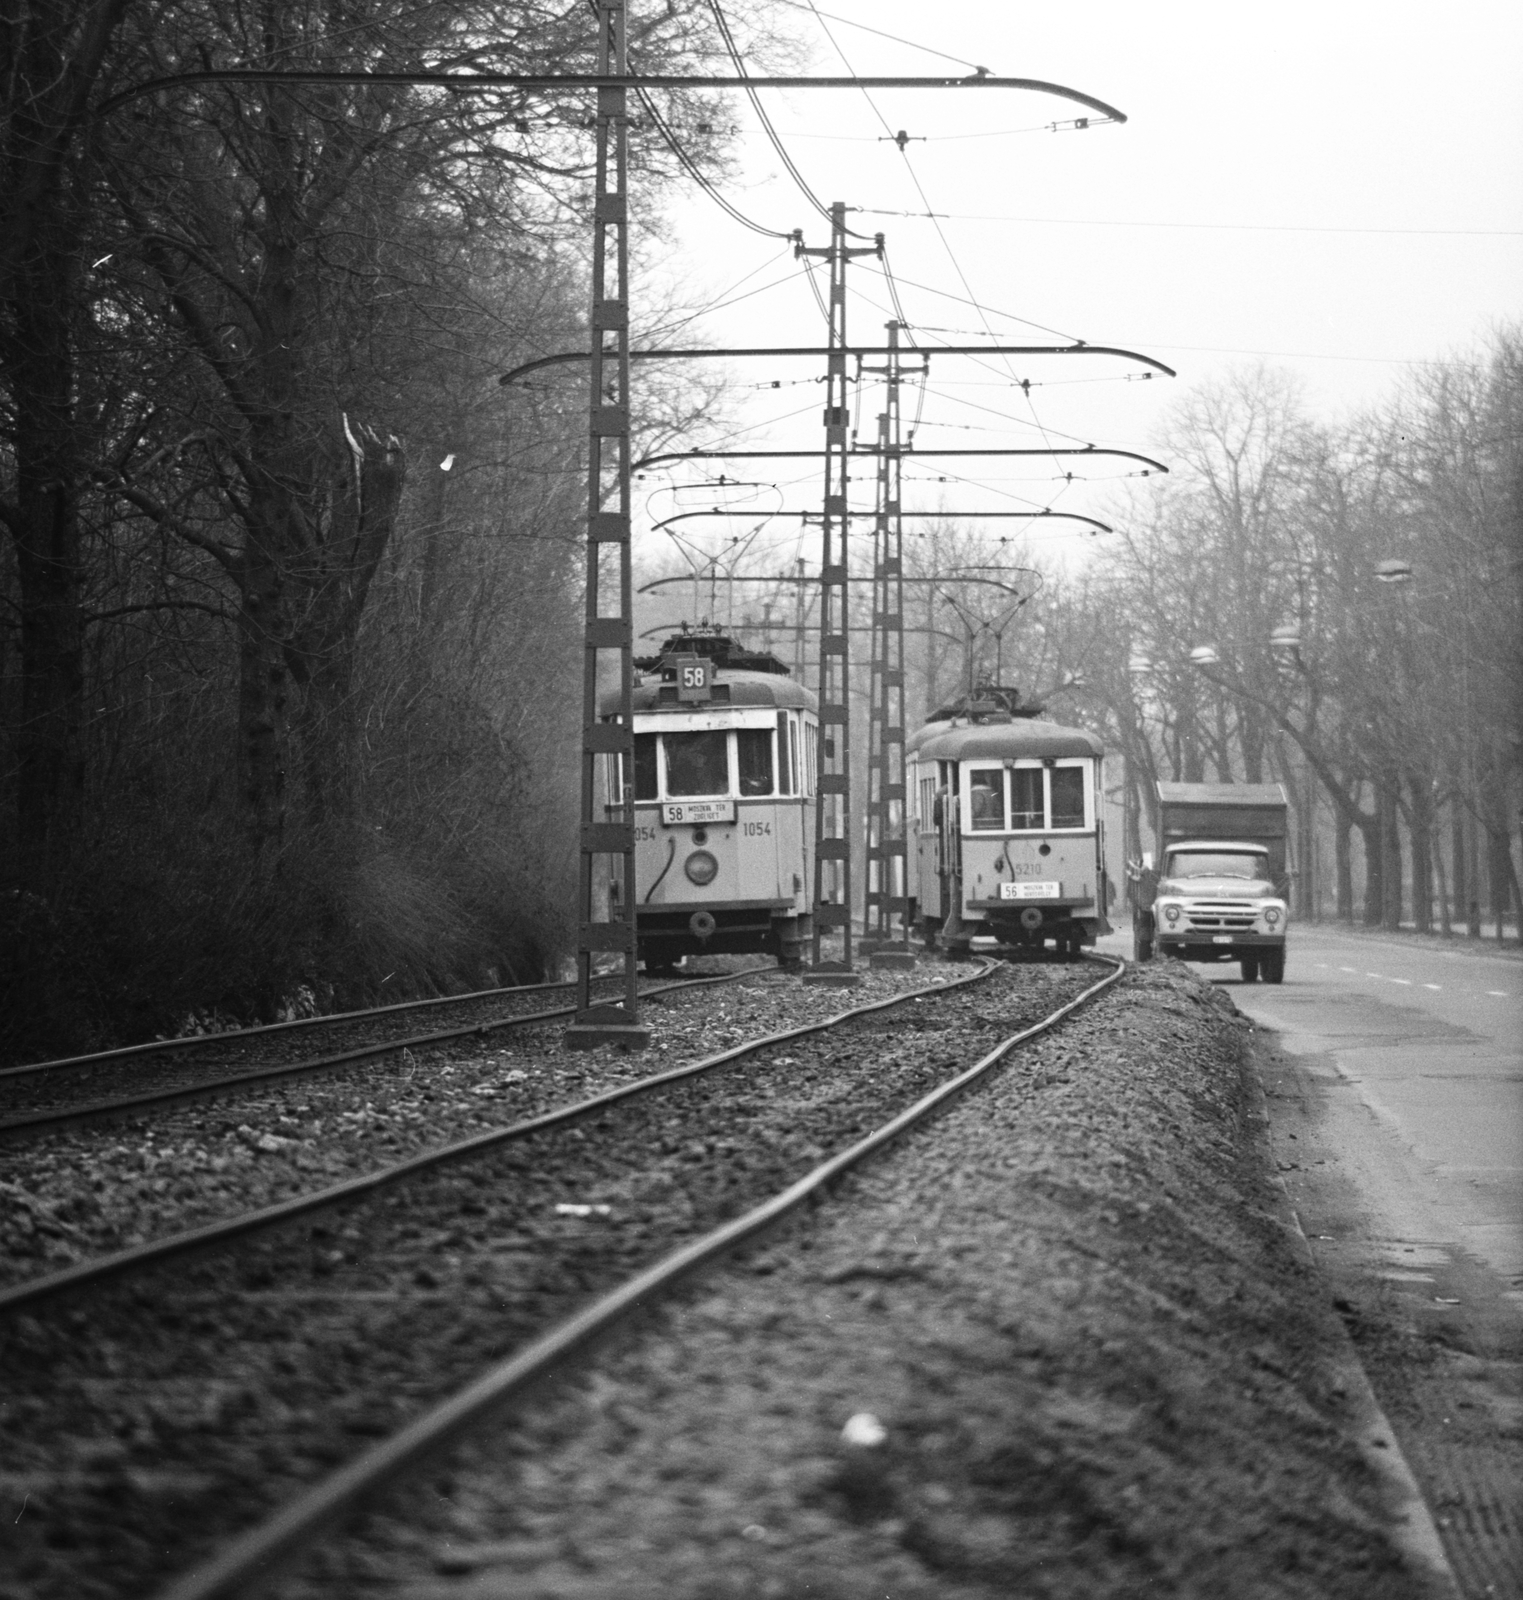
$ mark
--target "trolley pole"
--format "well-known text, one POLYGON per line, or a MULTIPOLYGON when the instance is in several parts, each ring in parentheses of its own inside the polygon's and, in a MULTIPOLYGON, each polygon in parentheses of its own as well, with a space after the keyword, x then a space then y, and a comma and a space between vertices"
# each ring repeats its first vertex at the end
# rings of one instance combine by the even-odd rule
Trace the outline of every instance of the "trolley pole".
MULTIPOLYGON (((602 84, 597 89, 596 148, 590 346, 588 498, 578 893, 577 1011, 563 1039, 569 1048, 593 1048, 610 1043, 642 1049, 651 1037, 638 1018, 633 808, 633 704, 631 522, 630 363, 628 305, 627 87, 602 84), (594 1004, 591 991, 595 957, 608 952, 623 958, 623 1002, 594 1004), (598 720, 603 660, 616 660, 620 710, 611 722, 598 720), (609 765, 617 801, 610 818, 600 815, 599 756, 609 765), (597 903, 602 882, 609 896, 605 919, 597 903), (600 858, 608 863, 606 874, 596 871, 600 858)), ((627 77, 626 0, 597 0, 598 75, 627 77)))
POLYGON ((795 256, 825 257, 829 268, 827 383, 820 585, 819 718, 813 882, 812 962, 802 981, 848 987, 861 981, 853 971, 852 948, 849 673, 848 402, 845 278, 848 261, 855 256, 882 254, 883 236, 879 234, 873 247, 851 248, 846 245, 845 203, 831 205, 831 239, 828 248, 812 249, 796 243, 795 256), (841 959, 822 959, 822 940, 828 928, 841 931, 841 959))

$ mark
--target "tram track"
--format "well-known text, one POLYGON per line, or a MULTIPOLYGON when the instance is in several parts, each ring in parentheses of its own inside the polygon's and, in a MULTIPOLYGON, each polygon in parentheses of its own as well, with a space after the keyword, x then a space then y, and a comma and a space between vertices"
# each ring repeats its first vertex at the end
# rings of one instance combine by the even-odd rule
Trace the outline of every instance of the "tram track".
MULTIPOLYGON (((164 1041, 123 1051, 12 1068, 0 1073, 0 1141, 153 1113, 175 1106, 283 1079, 343 1068, 406 1050, 424 1050, 513 1027, 529 1027, 573 1016, 574 1005, 524 1010, 549 993, 565 993, 575 986, 558 984, 489 991, 284 1024, 201 1039, 164 1041), (314 1024, 348 1032, 362 1041, 318 1056, 301 1056, 300 1043, 314 1024), (422 1033, 406 1031, 413 1013, 446 1005, 466 1013, 451 1026, 422 1033), (101 1080, 120 1076, 130 1062, 132 1092, 96 1097, 101 1080), (242 1056, 244 1063, 235 1071, 225 1069, 242 1056), (272 1052, 278 1059, 249 1062, 272 1052)), ((752 969, 648 985, 640 992, 650 998, 686 989, 735 981, 752 969)), ((623 978, 600 980, 600 987, 621 984, 623 978)))
MULTIPOLYGON (((445 1387, 468 1386, 483 1368, 579 1319, 589 1295, 640 1283, 651 1262, 679 1253, 796 1187, 802 1175, 826 1173, 839 1151, 894 1137, 911 1105, 947 1089, 949 1039, 965 1060, 969 1038, 1002 1038, 983 1070, 1016 1043, 1006 1026, 1021 1007, 1045 1027, 1054 983, 1075 991, 1081 974, 1008 981, 998 1005, 986 999, 990 968, 954 991, 950 983, 730 1049, 652 1085, 579 1109, 558 1128, 526 1127, 496 1156, 480 1148, 375 1197, 335 1196, 328 1204, 348 1207, 314 1227, 309 1213, 272 1219, 262 1234, 225 1251, 212 1240, 185 1241, 183 1252, 90 1281, 91 1350, 74 1354, 78 1372, 53 1371, 50 1400, 24 1400, 22 1415, 89 1396, 95 1423, 116 1405, 155 1436, 159 1477, 186 1459, 178 1495, 268 1503, 349 1453, 340 1441, 407 1429, 445 1387), (208 1392, 217 1435, 187 1457, 185 1414, 208 1392), (156 1354, 129 1382, 90 1369, 144 1348, 156 1354), (208 1347, 238 1349, 235 1383, 208 1366, 208 1347), (707 1071, 751 1057, 747 1075, 707 1071)), ((29 1299, 11 1294, 12 1370, 48 1365, 49 1326, 67 1331, 80 1303, 81 1278, 29 1299)), ((167 1519, 153 1480, 138 1483, 129 1539, 184 1541, 184 1509, 167 1519)))

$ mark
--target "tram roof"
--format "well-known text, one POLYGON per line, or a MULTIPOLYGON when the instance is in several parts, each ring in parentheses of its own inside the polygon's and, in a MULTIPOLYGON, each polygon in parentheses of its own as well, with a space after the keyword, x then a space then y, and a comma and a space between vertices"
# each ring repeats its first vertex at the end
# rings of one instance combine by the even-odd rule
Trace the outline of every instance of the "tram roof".
MULTIPOLYGON (((714 688, 727 692, 702 701, 682 701, 678 699, 676 685, 652 674, 635 683, 633 690, 633 710, 643 713, 721 711, 728 707, 775 707, 781 709, 817 709, 817 696, 794 680, 778 674, 719 668, 714 688)), ((619 694, 614 691, 600 696, 600 714, 606 716, 619 711, 619 694)))
POLYGON ((948 760, 1104 756, 1104 745, 1098 737, 1085 731, 1038 719, 1016 718, 1006 721, 986 721, 928 724, 910 737, 907 748, 921 760, 948 760))

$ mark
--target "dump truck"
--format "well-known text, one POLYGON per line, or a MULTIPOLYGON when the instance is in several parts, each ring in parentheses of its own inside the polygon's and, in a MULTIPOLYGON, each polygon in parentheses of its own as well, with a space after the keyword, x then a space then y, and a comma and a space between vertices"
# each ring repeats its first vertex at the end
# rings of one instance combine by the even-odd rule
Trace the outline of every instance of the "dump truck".
POLYGON ((1237 961, 1244 981, 1283 981, 1289 915, 1287 855, 1288 802, 1281 784, 1157 783, 1157 848, 1128 867, 1132 887, 1135 958, 1146 962, 1157 952, 1196 962, 1237 961))

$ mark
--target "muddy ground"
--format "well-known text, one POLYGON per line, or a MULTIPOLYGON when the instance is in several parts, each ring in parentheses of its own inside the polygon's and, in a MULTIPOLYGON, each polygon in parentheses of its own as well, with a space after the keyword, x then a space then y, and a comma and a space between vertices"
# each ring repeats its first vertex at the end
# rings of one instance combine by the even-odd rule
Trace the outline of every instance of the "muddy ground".
POLYGON ((1352 1441, 1347 1333, 1312 1273, 1265 1143, 1248 1029, 1226 997, 1167 961, 1135 972, 1052 1039, 1024 1052, 949 1111, 841 1184, 833 1199, 691 1286, 550 1397, 392 1495, 281 1593, 294 1597, 384 1595, 409 1600, 720 1600, 724 1597, 917 1600, 1327 1597, 1407 1600, 1442 1592, 1399 1554, 1384 1487, 1352 1441))

